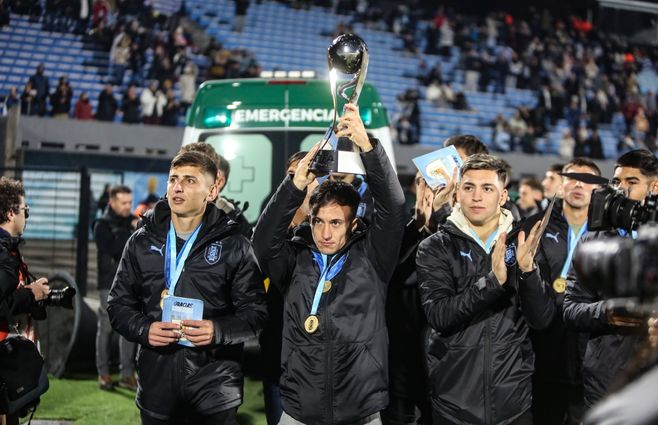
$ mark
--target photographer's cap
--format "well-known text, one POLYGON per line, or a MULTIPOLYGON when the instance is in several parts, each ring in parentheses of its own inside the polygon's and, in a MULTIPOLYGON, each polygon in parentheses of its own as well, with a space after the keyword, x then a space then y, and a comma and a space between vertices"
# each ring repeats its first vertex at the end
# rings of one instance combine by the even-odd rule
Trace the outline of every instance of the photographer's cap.
POLYGON ((575 180, 580 181, 584 183, 591 184, 604 185, 609 184, 609 180, 601 176, 595 174, 587 173, 578 173, 564 172, 560 172, 559 175, 575 180))

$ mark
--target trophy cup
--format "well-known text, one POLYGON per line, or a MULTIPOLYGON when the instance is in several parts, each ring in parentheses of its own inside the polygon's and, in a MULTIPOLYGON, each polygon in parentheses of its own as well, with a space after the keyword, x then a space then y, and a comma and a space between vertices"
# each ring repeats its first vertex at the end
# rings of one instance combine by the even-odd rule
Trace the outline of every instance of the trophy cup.
POLYGON ((353 34, 343 34, 333 40, 327 51, 327 61, 329 69, 329 79, 334 111, 332 123, 325 134, 321 148, 316 154, 311 162, 309 169, 318 176, 325 175, 334 172, 366 175, 365 169, 361 160, 358 147, 348 138, 343 137, 337 138, 335 134, 338 116, 337 105, 337 95, 349 103, 357 104, 358 98, 365 83, 368 65, 368 48, 364 41, 359 37, 353 34), (338 72, 354 75, 351 80, 338 83, 338 72), (349 89, 353 89, 351 94, 346 93, 349 89))

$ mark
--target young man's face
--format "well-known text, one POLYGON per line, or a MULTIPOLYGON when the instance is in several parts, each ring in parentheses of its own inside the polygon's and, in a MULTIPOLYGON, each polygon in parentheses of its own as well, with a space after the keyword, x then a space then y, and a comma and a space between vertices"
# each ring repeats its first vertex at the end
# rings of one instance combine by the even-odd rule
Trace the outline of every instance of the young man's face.
POLYGON ((215 184, 215 176, 206 175, 199 167, 192 165, 184 165, 186 166, 177 167, 170 169, 167 190, 167 196, 169 205, 172 213, 180 217, 192 217, 203 213, 206 207, 206 203, 211 201, 217 197, 217 188, 215 184))
MULTIPOLYGON (((585 183, 577 180, 566 177, 563 177, 561 189, 562 187, 563 198, 564 202, 573 208, 588 208, 591 200, 591 195, 593 190, 599 187, 598 185, 585 183)), ((584 173, 596 175, 596 172, 589 167, 585 166, 572 166, 565 170, 565 172, 574 173, 584 173)))
POLYGON ((542 181, 542 185, 544 192, 544 196, 549 199, 553 197, 559 190, 562 183, 562 178, 557 172, 549 170, 550 171, 546 171, 544 179, 542 181))
POLYGON ((110 197, 109 204, 110 208, 120 217, 124 217, 125 218, 129 216, 131 212, 132 202, 132 193, 117 193, 114 197, 110 197))
POLYGON ((463 176, 458 188, 457 194, 462 210, 468 221, 477 226, 481 226, 488 223, 493 219, 497 219, 500 212, 500 208, 505 202, 507 198, 507 190, 503 188, 503 184, 499 179, 495 170, 469 170, 463 176))
POLYGON ((311 223, 313 240, 321 253, 327 255, 331 255, 337 252, 344 247, 349 238, 350 230, 353 230, 356 225, 356 219, 351 218, 353 214, 348 206, 341 206, 335 203, 332 203, 319 208, 317 214, 311 216, 311 223))
POLYGON ((525 210, 529 210, 536 207, 539 200, 538 197, 539 193, 534 189, 528 185, 524 184, 519 187, 519 195, 518 204, 521 209, 525 210))
POLYGON ((658 179, 652 179, 642 174, 640 168, 626 167, 617 167, 614 172, 614 176, 612 180, 612 185, 624 191, 626 197, 636 201, 642 201, 645 197, 651 193, 658 193, 658 179))

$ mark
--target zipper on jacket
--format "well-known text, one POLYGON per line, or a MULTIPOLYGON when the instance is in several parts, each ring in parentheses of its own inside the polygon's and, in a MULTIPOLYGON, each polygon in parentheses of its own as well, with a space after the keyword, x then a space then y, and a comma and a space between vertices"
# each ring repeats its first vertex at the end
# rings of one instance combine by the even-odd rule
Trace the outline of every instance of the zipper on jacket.
POLYGON ((491 400, 490 396, 491 368, 491 328, 490 330, 491 319, 487 318, 485 326, 484 345, 484 405, 485 423, 488 425, 492 424, 491 400))
POLYGON ((329 315, 328 295, 324 302, 324 308, 326 319, 322 321, 324 324, 325 337, 327 338, 326 363, 325 383, 327 399, 327 403, 326 407, 327 413, 327 423, 331 425, 334 423, 333 408, 333 339, 331 335, 331 331, 329 315))

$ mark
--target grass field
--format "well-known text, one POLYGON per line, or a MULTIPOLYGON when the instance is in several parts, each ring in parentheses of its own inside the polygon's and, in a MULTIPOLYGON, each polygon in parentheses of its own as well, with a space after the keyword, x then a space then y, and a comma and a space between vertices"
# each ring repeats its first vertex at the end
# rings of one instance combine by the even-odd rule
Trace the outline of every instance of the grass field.
MULTIPOLYGON (((35 417, 39 419, 64 419, 73 420, 75 425, 94 425, 139 424, 139 414, 134 402, 134 393, 128 390, 118 388, 110 392, 100 390, 95 377, 81 377, 62 379, 51 378, 49 391, 43 396, 35 417)), ((263 402, 261 382, 246 377, 245 384, 245 399, 243 404, 238 410, 238 424, 243 425, 266 425, 263 402)))

